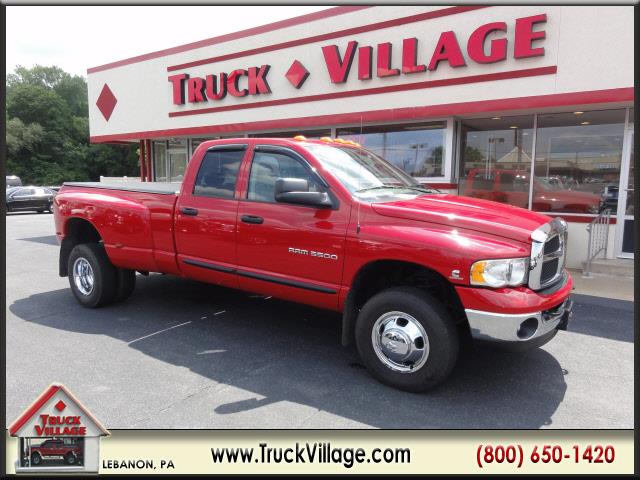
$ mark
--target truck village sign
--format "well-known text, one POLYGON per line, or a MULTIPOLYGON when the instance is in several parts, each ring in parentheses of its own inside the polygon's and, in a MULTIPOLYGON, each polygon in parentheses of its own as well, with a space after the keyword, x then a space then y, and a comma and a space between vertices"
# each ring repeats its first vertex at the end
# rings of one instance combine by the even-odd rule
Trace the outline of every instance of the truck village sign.
MULTIPOLYGON (((350 40, 343 52, 336 44, 321 47, 329 80, 334 84, 345 83, 353 70, 352 66, 357 57, 357 78, 361 81, 371 80, 374 75, 379 78, 390 77, 435 71, 441 62, 446 62, 453 68, 467 67, 461 45, 453 30, 441 33, 430 57, 418 58, 419 42, 417 38, 406 38, 402 40, 401 62, 397 65, 393 60, 391 42, 380 43, 375 47, 365 45, 359 46, 357 40, 350 40), (376 58, 375 73, 373 67, 374 49, 376 58)), ((219 102, 227 96, 241 97, 271 94, 267 77, 272 66, 265 64, 201 77, 192 77, 187 72, 169 76, 168 80, 172 85, 172 97, 174 105, 195 104, 206 102, 219 102)), ((467 57, 478 65, 496 63, 507 60, 508 33, 513 28, 513 58, 520 59, 541 56, 545 53, 544 47, 538 44, 545 38, 545 31, 537 26, 546 23, 546 14, 517 18, 514 27, 508 27, 507 22, 494 22, 481 25, 471 33, 466 43, 467 57), (492 34, 496 37, 487 42, 487 37, 492 34)), ((300 89, 310 73, 298 60, 294 60, 285 76, 296 89, 300 89)))

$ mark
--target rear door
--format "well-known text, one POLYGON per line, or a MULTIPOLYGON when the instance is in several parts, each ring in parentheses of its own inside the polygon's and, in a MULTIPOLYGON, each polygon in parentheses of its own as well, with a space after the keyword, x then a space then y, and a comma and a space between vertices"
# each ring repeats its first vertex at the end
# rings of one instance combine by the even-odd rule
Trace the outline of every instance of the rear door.
POLYGON ((176 207, 176 227, 175 236, 180 268, 187 276, 206 282, 237 287, 235 271, 236 265, 236 218, 238 206, 237 185, 241 165, 247 149, 246 143, 245 144, 219 145, 209 148, 198 165, 192 165, 198 173, 189 172, 176 207))
POLYGON ((326 189, 326 184, 312 169, 301 155, 286 147, 256 145, 249 171, 247 187, 240 200, 238 212, 238 280, 242 289, 316 305, 326 308, 336 308, 343 263, 345 235, 349 217, 349 206, 336 204, 334 209, 281 203, 275 202, 275 183, 278 178, 302 178, 309 182, 309 190, 326 189))

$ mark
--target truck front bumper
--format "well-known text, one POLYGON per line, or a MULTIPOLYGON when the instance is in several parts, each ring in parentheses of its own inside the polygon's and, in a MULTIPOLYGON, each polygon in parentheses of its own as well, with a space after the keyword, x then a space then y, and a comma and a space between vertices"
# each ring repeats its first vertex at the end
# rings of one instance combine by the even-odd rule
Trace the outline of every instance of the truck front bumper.
POLYGON ((471 335, 476 339, 511 344, 532 344, 541 345, 554 336, 558 330, 566 330, 571 315, 573 303, 570 298, 573 282, 569 273, 565 271, 560 282, 551 288, 537 292, 526 287, 496 289, 465 287, 460 286, 456 289, 464 307, 470 328, 471 335))
POLYGON ((476 339, 501 342, 526 342, 547 336, 555 330, 566 330, 571 317, 573 302, 568 298, 559 305, 552 309, 521 314, 505 314, 469 309, 465 309, 472 336, 476 339))

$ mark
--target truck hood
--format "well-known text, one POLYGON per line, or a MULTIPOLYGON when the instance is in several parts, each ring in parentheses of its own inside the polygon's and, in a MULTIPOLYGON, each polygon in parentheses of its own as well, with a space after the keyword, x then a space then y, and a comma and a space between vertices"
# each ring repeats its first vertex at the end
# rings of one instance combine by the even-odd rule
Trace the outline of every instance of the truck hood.
POLYGON ((495 235, 525 243, 529 242, 532 231, 551 220, 548 216, 513 206, 491 201, 447 194, 437 194, 420 196, 413 199, 384 203, 375 203, 371 204, 372 209, 377 213, 384 216, 433 223, 495 235))

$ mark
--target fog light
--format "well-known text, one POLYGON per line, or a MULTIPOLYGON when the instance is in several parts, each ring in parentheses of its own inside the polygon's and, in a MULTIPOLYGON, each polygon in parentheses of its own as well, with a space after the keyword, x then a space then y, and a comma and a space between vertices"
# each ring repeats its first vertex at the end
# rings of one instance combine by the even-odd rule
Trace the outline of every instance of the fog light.
POLYGON ((531 317, 522 322, 517 332, 518 338, 525 340, 533 336, 538 328, 538 321, 535 317, 531 317))

